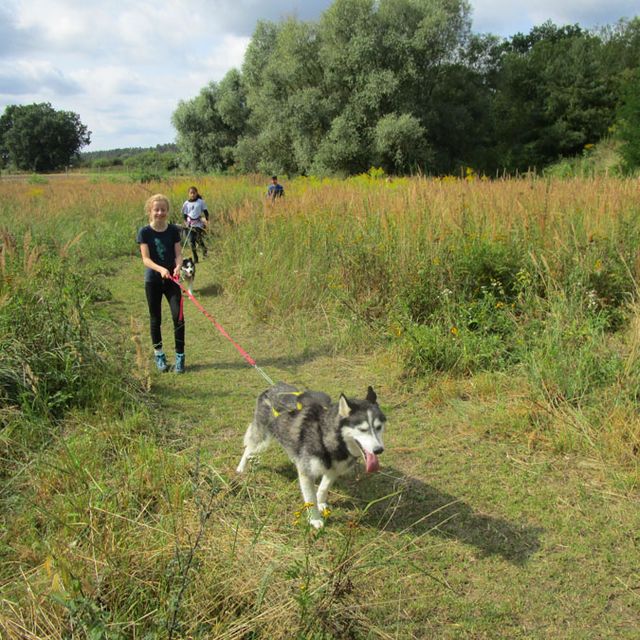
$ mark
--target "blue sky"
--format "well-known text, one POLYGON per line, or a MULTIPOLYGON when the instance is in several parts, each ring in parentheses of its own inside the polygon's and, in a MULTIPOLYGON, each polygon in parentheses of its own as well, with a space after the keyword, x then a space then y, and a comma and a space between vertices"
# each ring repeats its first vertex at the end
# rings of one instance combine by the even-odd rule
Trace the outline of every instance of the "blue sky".
MULTIPOLYGON (((171 0, 163 4, 153 0, 16 0, 0 0, 0 114, 8 104, 51 103, 54 108, 75 111, 93 133, 88 151, 124 147, 147 147, 173 141, 176 135, 169 120, 180 100, 193 98, 208 82, 220 80, 230 68, 241 66, 244 52, 258 19, 278 20, 291 14, 302 20, 317 19, 332 0, 171 0)), ((507 0, 472 0, 473 31, 508 36, 549 20, 559 25, 577 23, 586 28, 606 25, 640 14, 639 0, 529 0, 520 4, 507 0)))

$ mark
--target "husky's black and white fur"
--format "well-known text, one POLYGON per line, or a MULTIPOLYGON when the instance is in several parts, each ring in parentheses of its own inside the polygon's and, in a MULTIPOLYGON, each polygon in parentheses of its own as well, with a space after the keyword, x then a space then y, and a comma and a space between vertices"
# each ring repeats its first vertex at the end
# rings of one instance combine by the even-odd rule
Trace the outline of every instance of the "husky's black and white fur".
POLYGON ((195 278, 196 268, 195 261, 191 258, 185 258, 182 263, 181 270, 181 276, 182 280, 186 283, 189 293, 193 296, 193 286, 195 278))
POLYGON ((324 523, 322 515, 327 507, 328 491, 335 479, 352 469, 359 458, 363 458, 367 472, 377 471, 379 467, 378 455, 384 451, 382 438, 386 419, 377 402, 377 397, 373 389, 369 386, 365 400, 348 399, 342 394, 336 404, 326 393, 309 391, 300 392, 290 385, 283 383, 278 383, 258 396, 254 417, 244 436, 245 449, 237 469, 237 473, 243 473, 250 458, 261 451, 274 439, 280 443, 296 466, 303 499, 308 508, 309 523, 316 528, 321 528, 324 523), (322 478, 316 490, 315 481, 322 478))

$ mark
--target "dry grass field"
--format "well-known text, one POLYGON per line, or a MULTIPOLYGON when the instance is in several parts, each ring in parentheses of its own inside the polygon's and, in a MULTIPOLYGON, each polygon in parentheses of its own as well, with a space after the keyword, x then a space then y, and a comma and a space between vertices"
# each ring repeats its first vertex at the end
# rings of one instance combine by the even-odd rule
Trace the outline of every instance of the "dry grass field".
POLYGON ((118 177, 67 176, 0 181, 0 383, 0 631, 6 638, 216 638, 393 639, 456 638, 636 638, 640 624, 640 575, 638 569, 640 417, 638 411, 640 329, 637 302, 640 195, 637 182, 609 179, 570 180, 382 179, 369 175, 342 181, 299 179, 285 182, 286 198, 273 207, 264 203, 264 178, 178 178, 142 186, 118 177), (152 368, 136 229, 144 223, 143 202, 150 193, 166 192, 176 213, 191 183, 197 184, 212 213, 209 257, 198 265, 195 296, 274 380, 359 397, 371 383, 389 420, 380 474, 344 479, 330 495, 332 513, 320 534, 307 526, 293 467, 278 448, 269 449, 241 480, 234 473, 256 396, 266 383, 187 300, 187 375, 157 374, 152 368))

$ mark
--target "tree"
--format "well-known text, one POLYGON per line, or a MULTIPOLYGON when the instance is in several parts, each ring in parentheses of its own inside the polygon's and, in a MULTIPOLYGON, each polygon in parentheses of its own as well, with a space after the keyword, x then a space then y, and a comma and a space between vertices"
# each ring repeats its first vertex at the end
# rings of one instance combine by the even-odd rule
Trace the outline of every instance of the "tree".
POLYGON ((331 124, 327 138, 320 145, 315 164, 316 168, 351 173, 365 170, 378 160, 395 171, 406 171, 416 166, 432 168, 432 134, 442 128, 442 117, 434 102, 435 89, 442 83, 443 70, 456 61, 468 36, 470 25, 468 1, 459 0, 336 0, 322 17, 319 28, 320 56, 331 124), (417 131, 416 149, 409 152, 405 143, 408 131, 417 131))
POLYGON ((408 114, 397 115, 393 113, 384 116, 379 120, 375 128, 374 139, 374 144, 378 157, 378 163, 388 173, 402 174, 417 170, 424 171, 431 161, 432 154, 425 140, 425 131, 417 118, 408 114))
POLYGON ((326 96, 322 88, 322 71, 318 59, 318 41, 316 26, 290 18, 277 25, 260 21, 246 54, 243 69, 247 90, 247 101, 252 113, 248 121, 248 135, 237 152, 238 163, 242 168, 252 164, 260 170, 271 173, 308 173, 318 145, 328 127, 325 102, 326 96), (249 150, 255 154, 253 161, 247 153, 249 150))
POLYGON ((627 79, 623 89, 622 98, 618 113, 617 135, 622 142, 621 153, 626 170, 631 171, 640 168, 640 66, 633 71, 627 74, 627 79))
POLYGON ((189 101, 181 101, 172 116, 172 123, 178 133, 177 140, 181 164, 191 170, 200 171, 222 170, 229 167, 233 162, 234 148, 243 132, 247 115, 245 101, 244 89, 237 70, 231 70, 220 83, 212 82, 200 91, 199 95, 189 101))
POLYGON ((541 168, 563 156, 571 156, 582 152, 585 144, 593 144, 606 134, 613 121, 615 113, 615 97, 612 83, 602 63, 602 42, 596 37, 583 31, 577 26, 560 28, 548 22, 532 30, 528 37, 518 33, 505 46, 497 76, 494 114, 499 155, 508 170, 525 170, 535 167, 541 168))
POLYGON ((68 111, 57 111, 48 103, 19 106, 10 104, 0 118, 0 156, 3 166, 13 166, 18 169, 38 172, 54 170, 68 166, 82 147, 90 143, 90 132, 80 120, 79 114, 68 111))

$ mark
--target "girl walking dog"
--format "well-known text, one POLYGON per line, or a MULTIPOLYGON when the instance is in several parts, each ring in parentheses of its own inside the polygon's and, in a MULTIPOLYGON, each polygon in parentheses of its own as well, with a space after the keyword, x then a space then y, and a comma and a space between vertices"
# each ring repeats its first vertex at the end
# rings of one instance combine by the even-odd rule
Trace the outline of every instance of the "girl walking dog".
POLYGON ((151 341, 153 345, 156 365, 159 371, 164 372, 170 370, 163 348, 161 325, 162 297, 167 297, 173 321, 175 341, 175 373, 185 373, 185 325, 182 310, 182 298, 180 286, 172 279, 179 277, 182 262, 180 232, 180 228, 168 222, 170 204, 167 197, 161 194, 152 195, 146 202, 145 209, 150 223, 138 230, 136 241, 140 246, 142 261, 145 267, 145 290, 149 308, 151 341))
POLYGON ((204 238, 209 218, 209 213, 207 209, 207 205, 195 186, 191 186, 188 191, 188 198, 184 203, 182 207, 182 211, 185 227, 188 231, 193 257, 194 264, 199 262, 198 254, 196 249, 199 244, 202 248, 205 259, 208 253, 204 238))

